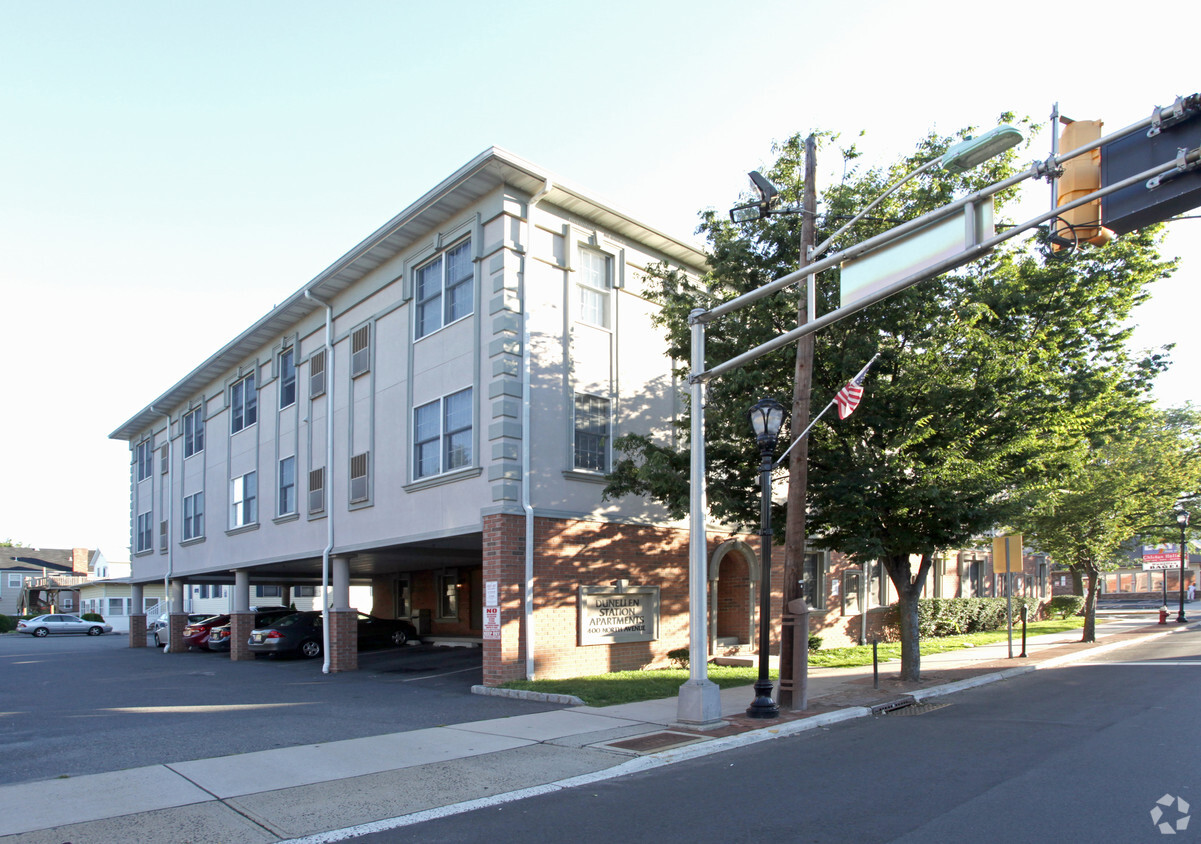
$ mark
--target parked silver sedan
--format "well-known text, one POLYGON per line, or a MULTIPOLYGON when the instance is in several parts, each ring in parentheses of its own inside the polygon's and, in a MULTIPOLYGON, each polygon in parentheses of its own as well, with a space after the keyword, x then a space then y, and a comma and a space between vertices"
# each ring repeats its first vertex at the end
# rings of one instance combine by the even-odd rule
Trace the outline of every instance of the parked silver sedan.
POLYGON ((74 615, 56 614, 49 614, 36 617, 31 619, 18 621, 16 631, 22 633, 27 633, 37 637, 44 637, 52 633, 76 633, 96 636, 112 632, 113 628, 108 624, 92 621, 88 621, 74 615))

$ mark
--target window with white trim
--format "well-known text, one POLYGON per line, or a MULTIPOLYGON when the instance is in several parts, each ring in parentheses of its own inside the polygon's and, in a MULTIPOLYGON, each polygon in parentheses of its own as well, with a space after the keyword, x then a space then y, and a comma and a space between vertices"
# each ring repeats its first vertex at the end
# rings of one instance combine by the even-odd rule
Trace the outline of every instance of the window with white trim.
POLYGON ((255 376, 253 372, 244 378, 231 385, 230 394, 231 420, 231 433, 236 433, 256 423, 257 419, 257 393, 255 385, 255 376))
POLYGON ((8 576, 8 588, 13 589, 11 588, 21 589, 25 575, 15 573, 10 573, 8 576))
POLYGON ((474 266, 471 254, 471 242, 469 238, 449 248, 416 270, 414 288, 415 308, 415 338, 419 339, 472 313, 474 305, 474 266))
POLYGON ((294 455, 279 460, 279 480, 277 516, 283 516, 297 513, 296 480, 296 460, 294 455))
POLYGON ((574 399, 574 468, 588 471, 609 472, 610 412, 611 402, 603 397, 576 392, 574 399))
POLYGON ((182 539, 186 541, 204 536, 204 492, 198 492, 183 498, 183 520, 182 539))
POLYGON ((152 448, 150 439, 145 439, 136 446, 135 456, 137 481, 142 481, 147 479, 151 476, 152 468, 152 448))
POLYGON ((185 459, 204 450, 204 422, 203 407, 199 407, 184 415, 183 421, 184 437, 184 455, 185 459))
POLYGON ((150 511, 137 515, 136 528, 135 549, 136 553, 152 550, 152 531, 153 515, 150 511))
POLYGON ((472 466, 473 426, 473 389, 467 388, 414 409, 414 447, 413 468, 414 480, 472 466))
POLYGON ((612 283, 611 278, 612 274, 611 269, 612 260, 609 256, 595 250, 582 247, 579 250, 579 260, 575 275, 576 316, 579 321, 604 328, 610 328, 610 306, 612 283))
POLYGON ((294 348, 287 348, 279 356, 279 408, 283 409, 295 403, 296 399, 296 372, 294 352, 294 348))
POLYGON ((257 481, 255 472, 251 472, 231 480, 230 509, 230 528, 236 528, 257 523, 257 481))

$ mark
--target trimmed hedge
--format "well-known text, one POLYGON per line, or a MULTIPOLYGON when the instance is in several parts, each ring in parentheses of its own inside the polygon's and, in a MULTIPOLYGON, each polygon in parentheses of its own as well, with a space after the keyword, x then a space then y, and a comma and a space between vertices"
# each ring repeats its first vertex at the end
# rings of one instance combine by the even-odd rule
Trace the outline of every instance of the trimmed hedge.
MULTIPOLYGON (((920 639, 997 630, 1007 626, 1007 598, 939 598, 935 599, 918 599, 918 622, 920 639)), ((1030 598, 1014 597, 1012 601, 1015 624, 1020 620, 1022 605, 1029 607, 1031 621, 1038 617, 1039 601, 1030 598)))
POLYGON ((1065 619, 1070 616, 1080 615, 1083 612, 1085 604, 1085 597, 1074 595, 1060 595, 1052 597, 1048 604, 1048 613, 1052 613, 1057 614, 1060 618, 1065 619))
POLYGON ((17 620, 14 618, 6 615, 0 614, 0 633, 5 633, 15 631, 17 620))

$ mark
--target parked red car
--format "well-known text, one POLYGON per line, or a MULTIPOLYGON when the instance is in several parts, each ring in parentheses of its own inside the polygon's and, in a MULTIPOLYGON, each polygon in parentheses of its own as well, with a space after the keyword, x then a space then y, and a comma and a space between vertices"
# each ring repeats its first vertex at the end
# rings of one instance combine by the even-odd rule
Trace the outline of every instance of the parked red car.
POLYGON ((186 648, 190 649, 194 647, 207 650, 210 633, 213 627, 228 624, 230 620, 229 615, 218 615, 188 625, 183 631, 183 641, 186 648))

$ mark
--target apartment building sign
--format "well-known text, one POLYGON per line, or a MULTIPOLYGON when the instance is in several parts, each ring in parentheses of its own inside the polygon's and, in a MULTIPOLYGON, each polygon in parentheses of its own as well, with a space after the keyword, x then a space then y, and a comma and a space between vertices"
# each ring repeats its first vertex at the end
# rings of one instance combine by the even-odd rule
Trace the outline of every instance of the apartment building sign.
POLYGON ((625 581, 618 581, 612 586, 579 586, 579 641, 581 646, 650 641, 658 638, 660 611, 660 591, 658 586, 628 586, 625 581))

